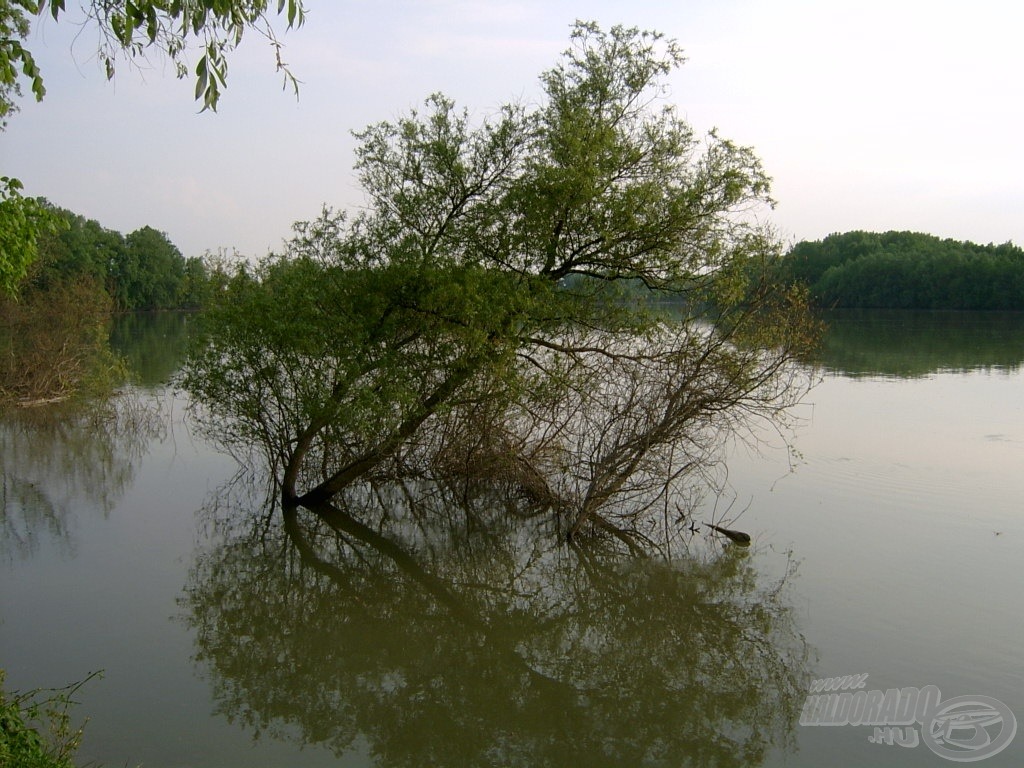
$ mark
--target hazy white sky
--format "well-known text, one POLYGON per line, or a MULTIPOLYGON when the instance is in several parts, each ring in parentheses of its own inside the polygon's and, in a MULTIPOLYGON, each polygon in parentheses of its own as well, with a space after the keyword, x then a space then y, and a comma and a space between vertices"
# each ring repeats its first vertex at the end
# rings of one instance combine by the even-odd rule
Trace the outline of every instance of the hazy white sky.
POLYGON ((303 83, 299 100, 281 89, 269 48, 255 35, 230 60, 228 86, 218 113, 197 114, 190 81, 177 81, 168 65, 157 59, 143 72, 123 65, 113 83, 107 82, 95 58, 95 33, 68 22, 43 22, 28 39, 49 89, 41 105, 25 100, 0 139, 0 174, 21 177, 28 191, 126 233, 146 224, 166 232, 187 257, 223 247, 254 256, 278 248, 294 221, 316 217, 323 203, 347 209, 363 202, 352 171, 354 142, 349 131, 404 113, 433 91, 442 91, 482 116, 506 101, 539 96, 538 75, 556 62, 576 18, 659 30, 677 39, 689 60, 672 80, 670 98, 698 131, 717 127, 723 136, 755 148, 773 179, 778 206, 770 217, 786 240, 816 239, 836 231, 906 229, 983 243, 1024 240, 1024 4, 1013 0, 857 0, 586 0, 308 0, 307 26, 285 36, 285 58, 303 83))

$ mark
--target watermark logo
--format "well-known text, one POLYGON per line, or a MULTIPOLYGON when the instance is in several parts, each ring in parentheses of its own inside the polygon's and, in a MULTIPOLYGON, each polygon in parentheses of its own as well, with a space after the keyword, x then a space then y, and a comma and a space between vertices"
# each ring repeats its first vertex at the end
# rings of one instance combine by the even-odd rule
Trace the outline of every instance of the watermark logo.
POLYGON ((935 686, 892 688, 885 690, 866 690, 868 673, 814 680, 800 716, 800 724, 806 726, 871 726, 874 730, 868 738, 869 743, 912 748, 922 743, 939 756, 955 762, 974 762, 993 756, 1007 747, 1016 734, 1017 722, 1011 709, 999 700, 987 696, 969 695, 943 700, 939 688, 935 686))

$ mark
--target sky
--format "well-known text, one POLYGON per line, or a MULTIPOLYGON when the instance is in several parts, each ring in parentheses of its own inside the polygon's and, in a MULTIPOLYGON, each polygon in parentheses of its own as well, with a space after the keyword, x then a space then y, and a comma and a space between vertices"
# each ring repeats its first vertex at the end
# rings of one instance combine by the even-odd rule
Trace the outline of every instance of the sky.
POLYGON ((0 174, 21 178, 27 191, 126 234, 147 224, 166 233, 186 257, 226 249, 254 258, 280 249, 295 222, 316 218, 323 206, 354 210, 365 203, 355 175, 353 130, 406 114, 432 93, 442 91, 481 120, 507 102, 540 100, 539 74, 557 63, 576 18, 656 30, 679 42, 688 61, 669 81, 668 99, 699 133, 716 128, 723 137, 754 148, 772 179, 777 206, 765 216, 787 244, 851 230, 909 230, 978 243, 1024 243, 1024 4, 1013 0, 667 0, 307 0, 306 26, 283 35, 285 59, 301 82, 299 98, 284 89, 269 47, 253 34, 229 60, 228 84, 217 113, 199 113, 192 81, 175 79, 172 66, 157 57, 137 68, 122 64, 110 83, 96 58, 96 32, 67 18, 42 20, 27 39, 48 87, 42 104, 25 99, 0 138, 0 174))

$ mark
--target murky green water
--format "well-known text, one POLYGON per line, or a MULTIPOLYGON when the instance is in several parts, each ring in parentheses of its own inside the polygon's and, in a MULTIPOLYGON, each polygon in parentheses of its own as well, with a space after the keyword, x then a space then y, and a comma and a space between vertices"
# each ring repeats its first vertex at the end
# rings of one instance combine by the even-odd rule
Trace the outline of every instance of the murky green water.
MULTIPOLYGON (((0 659, 11 687, 59 686, 102 668, 106 675, 80 692, 81 713, 91 718, 81 757, 117 766, 609 765, 951 765, 929 748, 870 743, 874 727, 799 724, 812 679, 866 673, 865 690, 938 686, 945 701, 959 696, 990 697, 1024 719, 1024 570, 1024 317, 866 312, 833 317, 819 384, 801 407, 792 451, 770 434, 758 456, 739 446, 729 464, 729 493, 704 511, 731 519, 755 538, 750 550, 724 550, 702 535, 682 542, 672 561, 628 562, 602 548, 557 546, 543 519, 469 515, 442 492, 410 483, 322 519, 303 513, 285 523, 268 505, 260 479, 236 476, 236 463, 193 438, 182 422, 184 403, 161 385, 173 372, 188 318, 166 315, 126 322, 114 339, 141 374, 141 401, 90 414, 23 414, 0 427, 4 506, 0 528, 0 659)), ((1024 763, 1024 733, 982 765, 1007 766, 1024 763)))

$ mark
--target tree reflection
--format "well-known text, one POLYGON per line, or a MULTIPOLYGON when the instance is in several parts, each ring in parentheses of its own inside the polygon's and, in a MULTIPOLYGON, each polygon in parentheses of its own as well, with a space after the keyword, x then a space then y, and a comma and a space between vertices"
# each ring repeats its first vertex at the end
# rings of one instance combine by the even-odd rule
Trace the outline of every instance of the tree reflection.
POLYGON ((125 361, 135 383, 142 387, 158 387, 171 380, 180 366, 186 351, 191 327, 194 321, 193 316, 186 312, 158 312, 154 313, 126 313, 116 316, 111 324, 110 345, 115 353, 125 361))
POLYGON ((251 505, 263 502, 235 491, 215 498, 207 511, 220 535, 194 565, 182 605, 196 638, 196 662, 211 680, 219 713, 260 733, 329 747, 337 753, 368 750, 377 765, 756 765, 774 748, 791 747, 809 653, 785 598, 786 577, 767 583, 741 549, 712 549, 704 538, 674 539, 655 558, 631 555, 619 539, 601 537, 571 544, 552 534, 550 515, 522 515, 498 499, 428 481, 366 483, 325 507, 285 510, 285 527, 254 522, 251 505))
POLYGON ((34 555, 44 537, 50 537, 66 553, 74 552, 71 533, 73 508, 85 504, 97 508, 104 515, 110 512, 133 479, 137 466, 149 443, 168 427, 158 401, 145 400, 133 391, 125 391, 113 397, 34 408, 12 409, 0 418, 0 555, 9 558, 34 555))
POLYGON ((1024 351, 1020 343, 1024 328, 1024 313, 892 310, 833 310, 824 315, 828 330, 814 359, 827 370, 850 376, 893 376, 903 378, 916 378, 949 371, 1018 371, 1024 361, 1024 351))

